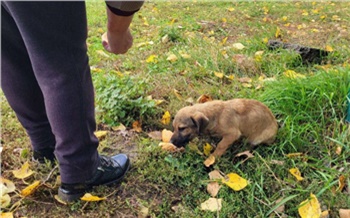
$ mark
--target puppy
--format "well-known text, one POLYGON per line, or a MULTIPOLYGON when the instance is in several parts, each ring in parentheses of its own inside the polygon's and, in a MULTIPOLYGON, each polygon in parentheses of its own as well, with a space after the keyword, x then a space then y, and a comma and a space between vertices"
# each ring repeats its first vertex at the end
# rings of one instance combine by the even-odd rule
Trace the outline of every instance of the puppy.
POLYGON ((221 139, 213 153, 214 157, 219 157, 224 154, 228 147, 241 137, 246 138, 249 143, 254 146, 261 144, 267 144, 269 145, 274 142, 277 133, 278 127, 276 120, 269 108, 262 103, 256 100, 246 99, 234 99, 226 101, 216 100, 185 107, 179 110, 175 116, 173 122, 174 132, 170 142, 179 147, 183 147, 191 140, 199 135, 204 134, 214 137, 222 138, 221 139))

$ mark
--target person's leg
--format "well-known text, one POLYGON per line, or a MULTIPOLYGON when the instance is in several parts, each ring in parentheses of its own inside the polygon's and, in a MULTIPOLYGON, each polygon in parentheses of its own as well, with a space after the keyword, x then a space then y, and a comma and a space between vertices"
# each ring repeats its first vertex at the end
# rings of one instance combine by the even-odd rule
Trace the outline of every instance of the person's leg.
POLYGON ((55 159, 53 153, 56 142, 46 114, 43 96, 35 77, 27 51, 18 29, 14 21, 8 12, 1 6, 1 87, 10 105, 16 113, 19 120, 29 135, 34 152, 34 157, 42 161, 44 157, 51 160, 55 159))
MULTIPOLYGON (((94 96, 86 47, 87 29, 85 6, 85 2, 5 2, 7 8, 18 28, 25 45, 37 81, 43 95, 47 116, 56 140, 55 154, 58 160, 60 169, 62 182, 70 184, 84 182, 92 177, 99 163, 99 157, 97 151, 98 141, 94 134, 95 129, 94 104, 94 96)), ((11 73, 11 68, 22 63, 17 59, 12 59, 6 76, 11 73)), ((7 38, 12 38, 5 30, 1 34, 7 38)), ((9 50, 12 47, 18 40, 7 46, 9 50)), ((13 95, 14 101, 23 101, 13 95)), ((7 96, 11 95, 11 91, 7 91, 7 96)), ((31 85, 26 85, 29 90, 31 85)), ((35 118, 30 118, 36 123, 35 118)), ((15 75, 13 79, 19 78, 15 75)), ((23 104, 17 107, 22 108, 23 104)))

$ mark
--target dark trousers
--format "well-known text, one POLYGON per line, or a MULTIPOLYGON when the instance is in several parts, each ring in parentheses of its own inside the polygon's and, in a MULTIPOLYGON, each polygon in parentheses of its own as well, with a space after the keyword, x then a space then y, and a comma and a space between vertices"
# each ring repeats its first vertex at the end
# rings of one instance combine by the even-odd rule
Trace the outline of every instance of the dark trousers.
POLYGON ((50 147, 54 147, 59 164, 62 183, 79 183, 91 178, 98 165, 99 159, 97 151, 98 141, 94 134, 96 126, 94 114, 94 93, 88 60, 86 43, 87 31, 86 11, 84 2, 1 2, 1 87, 10 105, 15 112, 20 122, 26 130, 30 138, 34 151, 50 147))

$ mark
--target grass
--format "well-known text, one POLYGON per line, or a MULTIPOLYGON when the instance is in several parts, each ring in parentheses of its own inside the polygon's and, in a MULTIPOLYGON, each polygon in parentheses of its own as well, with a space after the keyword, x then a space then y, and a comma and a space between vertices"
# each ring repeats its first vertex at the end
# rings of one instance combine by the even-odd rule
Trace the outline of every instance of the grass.
MULTIPOLYGON (((347 102, 346 97, 350 87, 349 10, 350 3, 346 2, 195 2, 164 2, 152 1, 145 4, 141 11, 136 14, 132 26, 135 46, 125 55, 114 56, 103 52, 100 37, 105 30, 105 11, 103 3, 87 2, 89 29, 88 46, 93 78, 96 89, 98 128, 108 130, 108 135, 101 142, 99 149, 102 154, 128 153, 132 159, 133 167, 124 182, 119 187, 98 187, 92 193, 101 196, 108 196, 106 201, 85 203, 81 201, 68 205, 62 205, 54 199, 57 189, 56 181, 57 171, 31 196, 24 199, 12 194, 12 205, 19 200, 19 205, 3 211, 13 211, 16 217, 138 217, 146 208, 150 217, 280 217, 284 214, 288 217, 298 217, 298 205, 313 193, 317 196, 323 210, 329 210, 330 217, 338 217, 339 209, 349 209, 350 176, 349 124, 344 123, 347 102), (169 153, 158 148, 159 141, 148 137, 147 133, 165 128, 171 129, 171 125, 160 123, 164 111, 169 111, 173 116, 178 109, 195 101, 202 94, 210 95, 213 99, 248 98, 258 99, 268 105, 276 116, 280 127, 276 142, 270 147, 259 147, 253 152, 254 157, 244 162, 235 156, 234 149, 230 150, 209 169, 202 165, 205 157, 187 147, 185 153, 169 153), (249 180, 249 185, 238 193, 226 186, 222 187, 217 197, 224 199, 220 213, 200 210, 200 204, 209 198, 206 188, 209 181, 208 173, 216 168, 224 173, 234 172, 249 180), (285 50, 270 51, 266 45, 266 39, 277 39, 282 41, 324 49, 330 45, 334 50, 321 65, 314 64, 304 65, 295 53, 285 50), (300 170, 305 180, 299 182, 287 171, 295 166, 300 170), (142 125, 143 133, 132 132, 132 122, 138 120, 142 125), (345 188, 341 191, 336 191, 341 175, 345 176, 345 188), (284 74, 288 69, 305 77, 289 78, 284 74), (128 127, 127 131, 113 131, 112 127, 122 123, 128 127), (233 49, 234 43, 241 43, 246 47, 241 50, 233 49), (248 77, 253 81, 244 84, 238 79, 248 77), (301 152, 301 156, 289 158, 287 154, 301 152), (156 106, 150 98, 165 101, 156 106), (166 60, 172 55, 176 55, 177 61, 166 60), (279 212, 274 211, 282 205, 284 209, 279 212), (262 51, 262 55, 256 55, 257 51, 262 51)), ((2 132, 2 175, 14 181, 18 191, 34 180, 46 180, 52 168, 30 163, 36 174, 24 182, 13 178, 11 171, 20 167, 25 161, 30 160, 30 141, 1 94, 2 132)), ((215 139, 201 138, 191 143, 201 149, 206 142, 216 143, 215 139)))

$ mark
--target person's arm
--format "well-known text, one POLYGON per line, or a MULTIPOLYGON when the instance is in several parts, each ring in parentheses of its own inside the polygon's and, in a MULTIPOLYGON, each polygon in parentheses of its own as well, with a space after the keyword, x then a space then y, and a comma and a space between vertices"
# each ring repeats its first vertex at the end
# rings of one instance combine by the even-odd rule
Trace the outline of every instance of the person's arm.
POLYGON ((106 1, 107 7, 107 33, 102 36, 102 42, 105 49, 109 52, 116 54, 123 54, 127 52, 132 45, 133 42, 133 38, 130 32, 129 27, 131 23, 133 18, 133 14, 137 12, 141 7, 144 1, 106 1))

